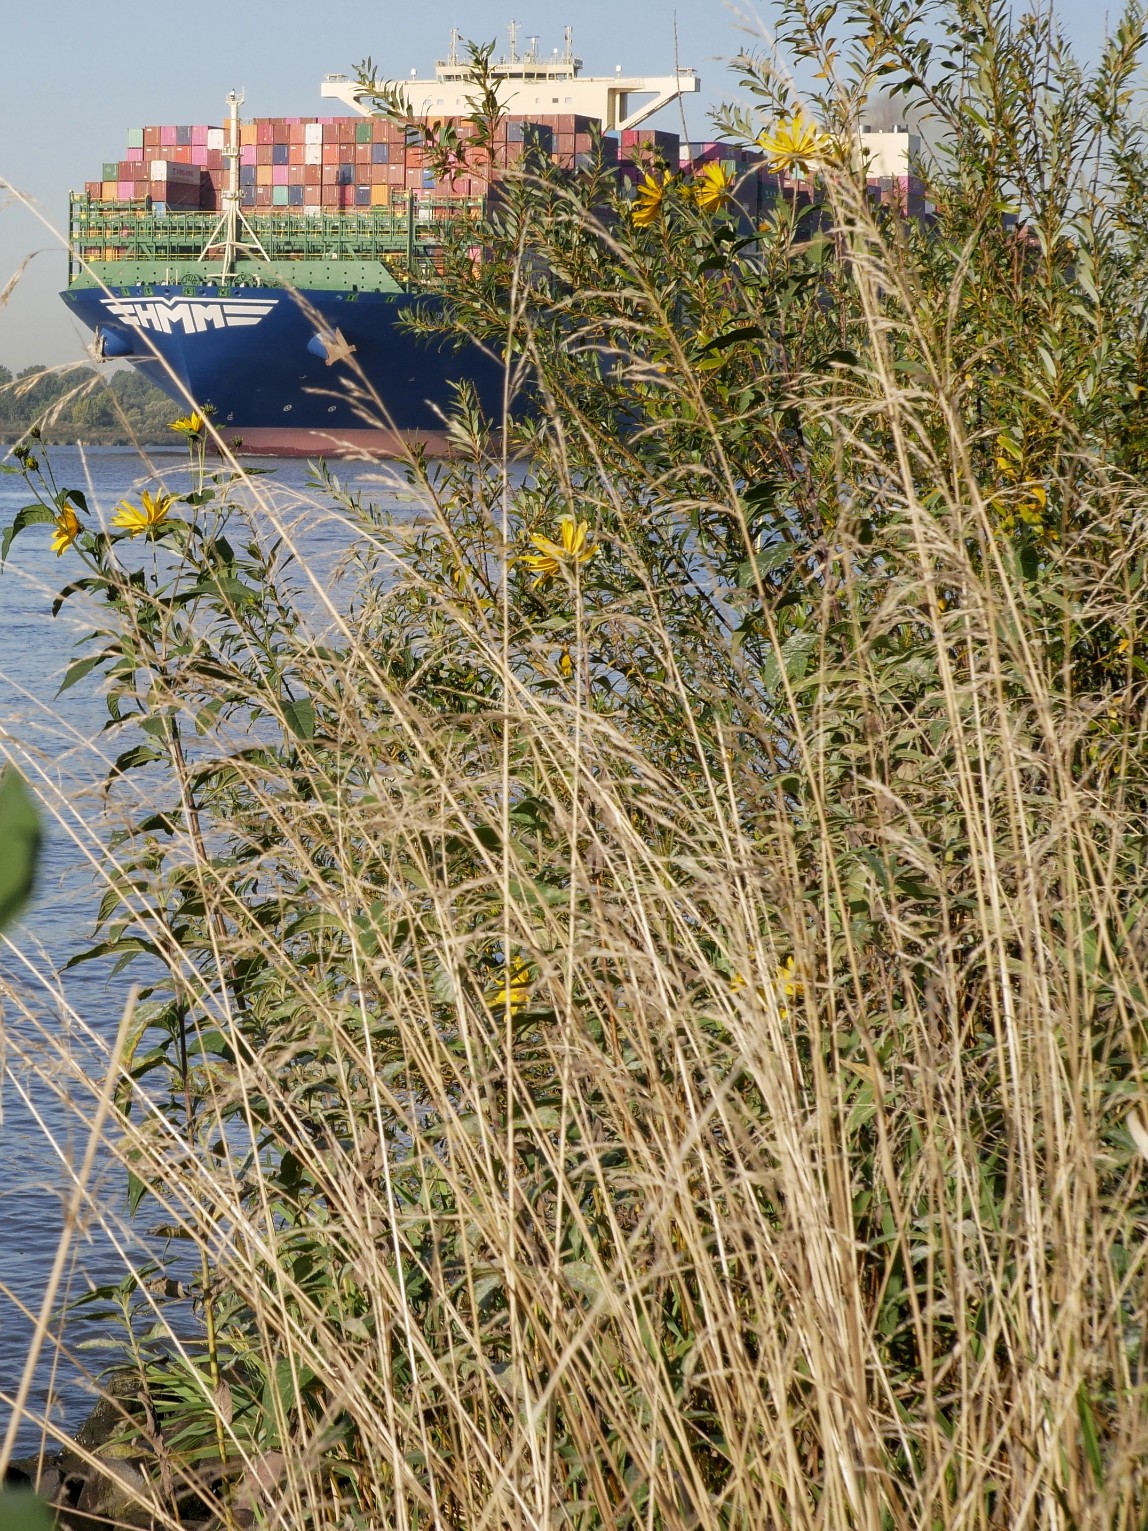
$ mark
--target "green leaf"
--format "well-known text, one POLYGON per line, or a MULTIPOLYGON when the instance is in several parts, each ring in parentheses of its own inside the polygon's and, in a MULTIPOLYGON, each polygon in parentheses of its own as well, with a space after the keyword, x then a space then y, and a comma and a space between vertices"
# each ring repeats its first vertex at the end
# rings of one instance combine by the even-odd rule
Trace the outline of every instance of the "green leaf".
POLYGON ((713 339, 701 347, 698 356, 704 356, 715 351, 727 348, 743 340, 765 338, 765 331, 758 325, 749 325, 735 328, 713 339))
POLYGON ((0 548, 0 564, 6 561, 13 540, 28 526, 38 524, 55 524, 57 518, 54 512, 42 505, 31 505, 23 508, 18 512, 10 526, 5 530, 0 548))
POLYGON ((32 1491, 0 1491, 0 1531, 51 1531, 52 1519, 44 1503, 32 1491))
POLYGON ((739 566, 737 580, 739 587, 745 588, 791 562, 794 550, 793 544, 783 541, 771 545, 757 552, 752 559, 745 561, 739 566))
POLYGON ((804 677, 810 656, 818 645, 818 633, 799 629, 788 636, 781 647, 780 658, 774 649, 764 667, 763 674, 764 683, 772 690, 778 686, 783 672, 790 681, 799 681, 804 677))
POLYGON ((1085 1454, 1089 1463, 1097 1488, 1104 1489, 1104 1465, 1099 1442, 1099 1437, 1086 1383, 1082 1380, 1077 1391, 1077 1409, 1080 1422, 1085 1454))
POLYGON ((70 666, 56 695, 61 695, 82 679, 107 658, 107 654, 102 653, 75 662, 70 666))
POLYGON ((9 765, 0 776, 0 930, 17 918, 29 898, 33 885, 41 835, 39 820, 34 803, 21 776, 9 765))
POLYGON ((289 728, 297 737, 308 740, 313 738, 315 730, 315 710, 313 702, 308 697, 296 700, 286 701, 283 705, 284 717, 289 728))

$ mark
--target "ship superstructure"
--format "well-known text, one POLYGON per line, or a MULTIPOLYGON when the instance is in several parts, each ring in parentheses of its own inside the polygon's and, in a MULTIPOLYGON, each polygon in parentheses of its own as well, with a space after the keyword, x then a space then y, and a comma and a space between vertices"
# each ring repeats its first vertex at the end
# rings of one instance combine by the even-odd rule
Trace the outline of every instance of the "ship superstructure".
MULTIPOLYGON (((539 51, 539 37, 530 37, 524 50, 520 50, 517 23, 511 23, 508 54, 492 62, 491 72, 499 84, 499 98, 510 115, 531 117, 563 113, 594 120, 604 133, 632 131, 658 111, 684 95, 700 92, 701 80, 692 69, 679 69, 669 76, 622 76, 620 65, 614 76, 582 76, 583 61, 574 55, 572 29, 566 27, 563 50, 554 49, 550 56, 539 51)), ((468 59, 460 52, 461 34, 453 31, 449 56, 436 62, 434 78, 400 82, 403 93, 415 116, 466 116, 475 86, 468 59)), ((362 82, 339 74, 327 76, 320 89, 324 97, 341 101, 352 110, 370 116, 375 108, 372 93, 380 81, 362 82)))

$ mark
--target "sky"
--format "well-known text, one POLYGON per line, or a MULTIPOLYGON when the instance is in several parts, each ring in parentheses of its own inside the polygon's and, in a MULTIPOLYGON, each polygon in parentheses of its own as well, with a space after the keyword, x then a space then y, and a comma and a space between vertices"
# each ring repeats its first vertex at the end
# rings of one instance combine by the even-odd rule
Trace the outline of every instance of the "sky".
MULTIPOLYGON (((34 362, 55 365, 82 359, 89 334, 70 315, 57 295, 67 279, 61 228, 66 221, 68 192, 99 176, 102 161, 121 158, 129 128, 147 125, 223 121, 228 90, 245 90, 244 116, 324 115, 335 105, 321 100, 318 87, 325 73, 350 71, 369 54, 385 77, 431 76, 435 59, 445 54, 452 26, 474 39, 506 41, 507 22, 518 19, 520 41, 537 33, 543 53, 561 45, 564 25, 570 24, 587 74, 670 74, 676 59, 701 74, 702 93, 685 99, 690 137, 708 138, 707 111, 736 94, 727 61, 764 31, 771 11, 767 1, 734 5, 721 0, 685 0, 676 8, 665 0, 545 0, 431 0, 396 6, 347 0, 197 0, 193 6, 156 6, 153 0, 45 0, 26 13, 16 0, 3 0, 9 15, 0 52, 0 181, 14 190, 0 193, 0 294, 30 257, 0 311, 0 363, 15 371, 34 362)), ((1071 37, 1085 55, 1094 53, 1104 33, 1105 11, 1086 0, 1062 0, 1057 8, 1071 37)), ((675 107, 653 123, 680 129, 680 113, 675 107)))

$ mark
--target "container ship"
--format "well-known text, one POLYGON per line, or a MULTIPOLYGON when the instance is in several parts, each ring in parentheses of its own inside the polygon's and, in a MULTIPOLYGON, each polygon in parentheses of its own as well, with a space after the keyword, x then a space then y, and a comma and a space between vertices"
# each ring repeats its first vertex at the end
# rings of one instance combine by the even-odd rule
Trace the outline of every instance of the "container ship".
POLYGON ((499 121, 492 163, 479 175, 466 165, 452 179, 435 179, 422 127, 451 119, 464 128, 475 83, 455 37, 431 79, 401 82, 411 114, 403 120, 378 113, 375 83, 329 74, 320 94, 340 107, 339 115, 241 119, 242 97, 233 91, 223 125, 151 126, 129 130, 124 158, 104 163, 102 177, 71 196, 67 305, 92 332, 91 355, 136 364, 185 411, 189 402, 209 411, 224 442, 241 442, 244 453, 316 457, 399 455, 414 442, 433 454, 448 449, 446 418, 455 385, 468 381, 496 421, 504 403, 502 367, 476 347, 437 346, 407 329, 402 318, 413 305, 430 302, 422 290, 449 237, 466 239, 467 224, 479 222, 496 182, 528 153, 543 154, 574 176, 600 153, 623 179, 636 180, 652 156, 672 167, 719 159, 733 172, 746 217, 756 217, 785 188, 760 157, 719 144, 682 144, 676 135, 641 127, 653 113, 701 86, 692 69, 665 76, 584 76, 567 28, 564 50, 540 56, 537 38, 522 50, 512 26, 509 52, 493 65, 505 114, 499 121))

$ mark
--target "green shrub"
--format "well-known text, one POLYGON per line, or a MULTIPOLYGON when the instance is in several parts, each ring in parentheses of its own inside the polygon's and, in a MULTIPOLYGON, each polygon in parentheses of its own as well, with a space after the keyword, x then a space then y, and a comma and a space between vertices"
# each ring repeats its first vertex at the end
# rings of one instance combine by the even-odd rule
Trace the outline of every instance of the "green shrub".
MULTIPOLYGON (((536 405, 504 442, 459 398, 455 461, 409 466, 419 515, 400 525, 321 479, 354 537, 348 593, 337 605, 294 559, 285 508, 256 483, 250 511, 192 436, 198 487, 179 501, 160 495, 103 527, 81 498, 43 494, 17 530, 49 518, 105 617, 67 681, 104 677, 113 740, 109 811, 118 816, 97 953, 147 957, 149 976, 120 1065, 116 1149, 131 1177, 131 1207, 194 1241, 200 1332, 174 1340, 165 1302, 185 1297, 178 1268, 134 1274, 89 1309, 159 1319, 130 1345, 140 1393, 123 1422, 168 1515, 202 1504, 293 1525, 664 1527, 1136 1525, 1144 1495, 1144 834, 1143 136, 1131 107, 1143 18, 1130 11, 1094 74, 1081 73, 1050 23, 954 0, 915 17, 881 1, 820 12, 783 6, 782 41, 823 76, 809 192, 749 229, 714 185, 652 179, 640 203, 542 169, 511 184, 482 232, 489 258, 444 272, 452 324, 500 349, 536 405), (933 114, 932 219, 914 225, 872 205, 846 145, 878 83, 933 114)), ((801 139, 793 88, 765 59, 740 65, 756 114, 729 115, 729 131, 801 139)))

